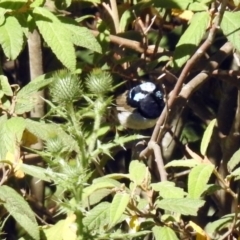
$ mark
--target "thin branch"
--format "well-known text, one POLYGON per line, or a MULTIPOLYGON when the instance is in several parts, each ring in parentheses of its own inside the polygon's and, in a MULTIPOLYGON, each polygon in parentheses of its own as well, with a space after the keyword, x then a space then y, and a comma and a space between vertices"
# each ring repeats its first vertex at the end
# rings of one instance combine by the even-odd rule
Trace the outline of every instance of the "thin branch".
MULTIPOLYGON (((141 43, 133 40, 131 40, 117 36, 113 35, 109 35, 110 41, 119 45, 125 47, 132 49, 140 53, 144 53, 145 51, 145 49, 143 48, 141 43)), ((158 48, 157 53, 163 53, 166 55, 171 55, 171 52, 165 51, 163 48, 159 47, 158 48)), ((151 55, 152 54, 154 53, 154 49, 152 47, 148 47, 146 50, 146 53, 151 55)), ((99 32, 95 30, 91 30, 94 36, 98 36, 100 34, 99 32)))
MULTIPOLYGON (((172 108, 176 99, 179 94, 186 79, 190 71, 197 62, 204 54, 206 51, 212 44, 214 40, 217 30, 218 29, 220 24, 226 7, 227 2, 228 1, 224 0, 222 2, 221 8, 215 22, 209 32, 209 33, 208 37, 186 64, 182 71, 176 84, 173 90, 170 95, 168 102, 169 109, 170 108, 172 108)), ((167 111, 166 107, 165 107, 162 113, 157 122, 155 127, 150 141, 154 141, 159 142, 164 132, 162 126, 165 120, 166 115, 167 111)), ((149 149, 148 147, 140 153, 140 157, 146 157, 149 153, 149 149)), ((206 73, 204 79, 206 80, 208 76, 206 73)), ((199 85, 203 83, 203 78, 202 81, 199 85)))
POLYGON ((113 20, 116 33, 118 33, 120 31, 119 26, 120 25, 119 22, 119 16, 118 12, 117 1, 115 0, 110 0, 111 10, 112 12, 112 16, 113 20))
POLYGON ((167 179, 167 173, 164 167, 164 164, 160 148, 158 144, 156 142, 150 141, 148 145, 150 149, 152 149, 154 152, 155 159, 158 169, 160 176, 160 180, 162 181, 166 181, 167 179))

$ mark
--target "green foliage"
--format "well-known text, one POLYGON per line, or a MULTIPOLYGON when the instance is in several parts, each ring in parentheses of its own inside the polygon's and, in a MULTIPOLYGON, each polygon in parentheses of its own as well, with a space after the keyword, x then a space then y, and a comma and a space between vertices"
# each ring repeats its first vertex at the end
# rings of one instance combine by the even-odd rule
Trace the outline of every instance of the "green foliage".
POLYGON ((216 119, 213 119, 208 126, 205 131, 201 142, 200 150, 202 155, 205 155, 207 150, 207 148, 211 139, 211 138, 213 131, 214 128, 216 123, 216 119))
POLYGON ((201 196, 205 189, 211 175, 214 169, 214 165, 210 164, 200 164, 192 169, 189 174, 188 181, 188 192, 190 197, 198 199, 201 196))
POLYGON ((240 50, 240 47, 238 39, 239 31, 239 26, 238 22, 240 19, 240 12, 226 12, 224 15, 224 16, 223 20, 221 24, 221 28, 224 34, 227 38, 233 45, 237 50, 240 50))
POLYGON ((183 66, 190 57, 196 50, 206 31, 210 17, 208 13, 206 12, 203 12, 195 14, 191 21, 189 26, 185 32, 184 32, 179 41, 174 52, 174 67, 179 68, 183 66), (197 32, 194 30, 198 29, 198 31, 197 32))
POLYGON ((32 238, 37 240, 40 239, 38 226, 34 214, 29 206, 26 202, 16 191, 11 188, 7 186, 0 186, 0 201, 2 204, 6 209, 15 219, 24 229, 32 238))
MULTIPOLYGON (((0 234, 8 233, 8 217, 12 215, 17 225, 12 234, 17 239, 73 240, 82 239, 145 239, 145 237, 155 239, 209 239, 222 239, 223 233, 232 238, 233 233, 239 235, 239 222, 238 191, 232 187, 231 180, 236 182, 240 179, 239 156, 237 137, 239 123, 236 115, 235 119, 228 119, 233 123, 228 133, 218 132, 225 123, 221 122, 219 111, 224 107, 221 93, 230 87, 218 82, 223 78, 234 77, 239 72, 212 72, 216 64, 222 68, 220 59, 212 58, 212 54, 219 51, 219 41, 229 41, 239 51, 239 0, 227 1, 226 10, 220 8, 225 5, 221 1, 205 0, 184 0, 112 1, 108 3, 98 0, 60 0, 54 1, 2 0, 0 4, 0 42, 2 53, 0 72, 5 73, 14 78, 14 84, 10 84, 6 75, 0 75, 0 211, 0 234), (196 109, 190 99, 189 117, 182 118, 186 127, 193 121, 193 131, 182 140, 172 129, 171 114, 165 118, 166 122, 162 123, 160 138, 168 131, 174 136, 173 143, 177 145, 169 155, 165 157, 165 135, 158 143, 163 151, 150 152, 150 144, 147 150, 149 158, 144 161, 129 159, 130 163, 117 159, 125 147, 133 153, 129 158, 138 159, 139 152, 137 140, 150 139, 141 133, 118 128, 115 118, 115 104, 114 97, 123 90, 116 88, 124 82, 128 88, 138 83, 143 78, 158 79, 164 88, 166 103, 173 96, 177 100, 179 95, 188 101, 193 94, 203 101, 196 109), (28 72, 20 73, 15 71, 22 63, 29 39, 28 32, 39 32, 42 42, 41 54, 44 58, 44 69, 53 69, 49 73, 42 75, 28 83, 28 72), (31 119, 28 113, 34 109, 37 100, 36 93, 44 89, 47 114, 40 119, 31 119), (37 201, 29 188, 31 176, 44 181, 46 198, 43 203, 37 201), (224 200, 212 203, 218 197, 226 193, 232 197, 231 205, 234 213, 223 215, 224 209, 218 207, 224 200), (221 87, 206 85, 201 77, 192 79, 193 75, 202 71, 209 77, 213 74, 221 87), (43 149, 34 149, 32 145, 39 139, 43 144, 43 149), (184 86, 181 93, 179 88, 168 95, 180 79, 176 87, 184 86), (165 169, 158 170, 163 167, 159 163, 162 159, 166 160, 165 169), (203 126, 214 117, 218 118, 211 121, 203 133, 203 126), (166 181, 158 181, 164 176, 158 176, 165 172, 167 177, 166 181), (7 65, 7 60, 15 60, 13 67, 7 65), (52 54, 60 61, 51 63, 52 54), (227 165, 226 176, 220 170, 227 165), (67 69, 54 71, 59 68, 59 63, 67 69), (219 157, 222 163, 213 165, 211 161, 217 162, 219 157), (44 163, 38 166, 39 156, 44 163), (206 63, 210 64, 211 68, 204 69, 206 63), (199 61, 195 60, 201 55, 205 56, 199 61), (218 74, 228 75, 218 79, 218 74), (220 137, 212 136, 216 131, 220 137), (112 162, 116 170, 110 169, 112 162), (209 31, 215 33, 209 38, 209 31), (39 218, 39 224, 35 218, 36 214, 39 218), (222 31, 213 32, 220 27, 222 31), (214 38, 215 34, 219 34, 219 38, 214 38), (25 79, 20 79, 23 74, 25 79), (213 2, 215 7, 211 9, 213 2)), ((32 73, 35 63, 30 59, 24 59, 32 73)), ((169 112, 175 113, 174 105, 170 105, 169 112)), ((220 50, 224 57, 230 53, 220 50)), ((239 87, 236 81, 232 81, 233 86, 239 87)), ((239 106, 234 106, 234 110, 238 111, 239 106)), ((175 125, 181 124, 182 119, 175 125)))
POLYGON ((8 16, 2 25, 0 25, 0 43, 5 54, 7 58, 12 59, 16 59, 22 49, 24 41, 23 38, 23 32, 21 26, 15 17, 11 16, 8 16))

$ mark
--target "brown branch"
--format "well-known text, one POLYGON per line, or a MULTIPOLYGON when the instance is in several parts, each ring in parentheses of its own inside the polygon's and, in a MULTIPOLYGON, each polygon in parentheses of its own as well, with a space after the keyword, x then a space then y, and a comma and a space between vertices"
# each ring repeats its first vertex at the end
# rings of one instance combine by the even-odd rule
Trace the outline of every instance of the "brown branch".
MULTIPOLYGON (((209 33, 208 37, 186 64, 182 71, 176 84, 173 90, 170 95, 168 102, 168 106, 170 109, 173 107, 174 103, 178 96, 182 88, 182 86, 186 79, 189 73, 193 67, 197 62, 205 53, 207 49, 211 46, 214 40, 216 33, 221 21, 222 17, 223 14, 226 7, 226 0, 222 2, 221 8, 219 12, 218 17, 215 23, 210 30, 209 33)), ((155 127, 150 141, 154 141, 159 142, 160 138, 161 138, 164 131, 163 132, 164 129, 162 128, 165 118, 167 114, 167 108, 165 107, 157 122, 155 127)), ((185 93, 188 87, 190 91, 190 93, 193 93, 194 89, 191 82, 195 83, 195 88, 200 86, 207 79, 209 75, 209 73, 207 73, 202 72, 195 77, 190 83, 185 86, 185 93)), ((140 153, 140 158, 145 158, 149 153, 149 147, 148 147, 140 153)), ((212 72, 213 69, 216 69, 219 64, 217 61, 216 67, 212 66, 211 62, 210 60, 210 65, 208 66, 207 71, 209 72, 209 66, 212 72)), ((219 63, 223 61, 223 59, 220 60, 220 62, 218 58, 219 63)), ((231 49, 232 51, 232 47, 230 47, 231 49)), ((189 98, 190 94, 188 94, 189 98)))
MULTIPOLYGON (((131 40, 117 36, 113 35, 109 35, 110 41, 119 45, 125 47, 132 49, 140 53, 144 53, 145 51, 145 49, 143 48, 141 43, 137 41, 131 40)), ((159 47, 158 48, 157 53, 163 53, 167 55, 170 55, 171 53, 164 50, 163 48, 159 47)), ((152 54, 154 53, 154 47, 149 47, 146 49, 146 53, 151 55, 152 54)), ((101 33, 95 30, 91 30, 94 36, 97 36, 101 33)))

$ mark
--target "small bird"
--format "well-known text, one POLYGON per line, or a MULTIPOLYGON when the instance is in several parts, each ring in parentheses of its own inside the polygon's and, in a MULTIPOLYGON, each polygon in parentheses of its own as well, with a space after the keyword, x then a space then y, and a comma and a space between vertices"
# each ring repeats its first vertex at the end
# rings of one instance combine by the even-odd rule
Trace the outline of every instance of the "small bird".
POLYGON ((165 105, 164 101, 164 97, 163 93, 159 90, 155 84, 151 82, 146 82, 136 86, 122 94, 116 98, 116 104, 117 114, 118 120, 122 126, 127 128, 139 130, 144 129, 152 128, 155 124, 163 109, 165 105))

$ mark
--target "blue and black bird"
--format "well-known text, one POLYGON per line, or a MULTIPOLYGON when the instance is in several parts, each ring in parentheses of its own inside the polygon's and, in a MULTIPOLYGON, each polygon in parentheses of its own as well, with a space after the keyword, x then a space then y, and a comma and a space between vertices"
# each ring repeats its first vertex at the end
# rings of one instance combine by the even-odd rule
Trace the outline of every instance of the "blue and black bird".
POLYGON ((150 82, 146 82, 136 86, 122 94, 116 98, 117 114, 118 120, 122 126, 127 128, 134 129, 146 129, 150 128, 154 126, 163 109, 165 105, 164 100, 164 95, 157 87, 154 83, 150 82))

